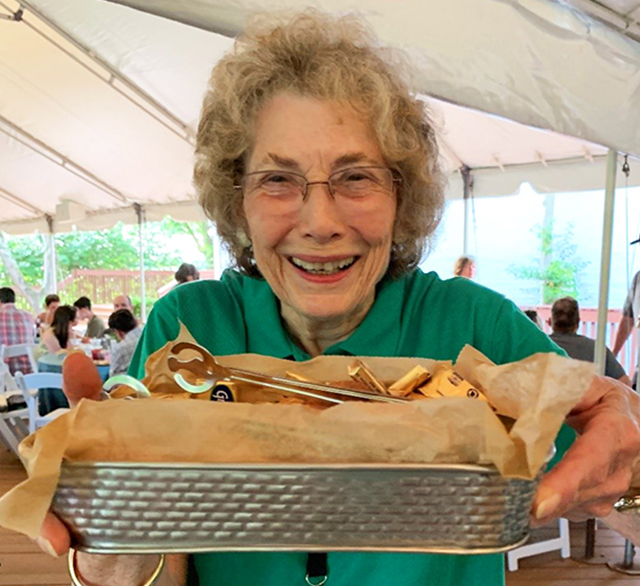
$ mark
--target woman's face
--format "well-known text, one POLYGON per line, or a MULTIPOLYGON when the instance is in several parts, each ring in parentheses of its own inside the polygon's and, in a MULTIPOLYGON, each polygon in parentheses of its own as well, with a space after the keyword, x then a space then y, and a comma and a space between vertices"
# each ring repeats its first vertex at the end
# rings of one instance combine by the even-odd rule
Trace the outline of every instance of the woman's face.
MULTIPOLYGON (((250 192, 245 181, 244 211, 257 266, 281 302, 283 316, 313 320, 362 318, 373 302, 376 284, 386 272, 389 261, 396 208, 395 189, 391 181, 388 190, 377 190, 355 201, 331 195, 326 184, 310 185, 305 199, 284 202, 258 189, 250 192)), ((247 166, 247 173, 270 170, 295 172, 310 181, 326 181, 332 174, 356 167, 385 167, 383 156, 370 128, 351 107, 287 93, 274 96, 265 106, 257 118, 255 141, 247 166)), ((349 181, 364 185, 361 175, 348 173, 349 181)), ((281 185, 282 178, 274 174, 269 183, 281 185)))
POLYGON ((475 277, 476 271, 476 267, 475 263, 471 262, 469 262, 464 268, 461 273, 461 276, 465 277, 469 279, 473 279, 475 277))

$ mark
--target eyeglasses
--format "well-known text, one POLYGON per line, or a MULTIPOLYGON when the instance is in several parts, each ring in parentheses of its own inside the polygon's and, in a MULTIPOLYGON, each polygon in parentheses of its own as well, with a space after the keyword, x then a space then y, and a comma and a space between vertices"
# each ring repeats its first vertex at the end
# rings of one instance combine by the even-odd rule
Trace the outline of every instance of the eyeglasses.
POLYGON ((302 175, 294 172, 275 170, 258 171, 246 174, 243 178, 241 184, 233 187, 242 191, 243 195, 248 198, 264 197, 273 203, 286 204, 290 206, 301 204, 307 197, 309 186, 323 184, 327 185, 330 194, 334 200, 345 205, 360 207, 368 203, 374 203, 382 197, 387 197, 393 193, 394 185, 402 181, 390 168, 373 166, 362 166, 344 169, 331 174, 326 181, 309 181, 302 175))

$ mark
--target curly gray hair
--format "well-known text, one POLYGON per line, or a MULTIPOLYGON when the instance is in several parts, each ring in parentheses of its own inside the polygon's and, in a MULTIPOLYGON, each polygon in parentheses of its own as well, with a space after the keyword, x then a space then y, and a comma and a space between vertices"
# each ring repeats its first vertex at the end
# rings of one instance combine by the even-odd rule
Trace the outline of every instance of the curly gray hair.
POLYGON ((411 94, 402 74, 405 68, 395 53, 378 45, 375 35, 361 20, 353 16, 333 17, 311 9, 284 20, 271 17, 257 18, 236 41, 234 50, 221 59, 214 68, 206 96, 198 129, 194 181, 200 202, 206 213, 216 224, 219 233, 239 268, 249 274, 259 274, 251 255, 242 204, 242 194, 233 186, 239 184, 245 171, 245 163, 253 142, 256 117, 266 102, 276 94, 287 90, 318 99, 345 101, 369 120, 387 165, 402 175, 388 273, 397 277, 418 265, 440 220, 443 207, 443 177, 439 165, 435 132, 424 104, 411 94))

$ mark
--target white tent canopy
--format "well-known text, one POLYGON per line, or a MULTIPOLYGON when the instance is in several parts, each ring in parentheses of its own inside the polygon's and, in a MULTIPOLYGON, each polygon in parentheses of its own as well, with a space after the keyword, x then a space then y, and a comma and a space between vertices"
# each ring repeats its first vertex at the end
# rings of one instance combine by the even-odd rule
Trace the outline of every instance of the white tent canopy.
MULTIPOLYGON (((223 2, 211 0, 128 0, 123 3, 176 20, 171 20, 100 0, 0 0, 0 63, 0 228, 15 234, 46 230, 49 216, 56 231, 104 228, 119 220, 136 222, 135 204, 141 205, 147 220, 161 218, 166 212, 179 219, 202 219, 191 186, 193 137, 210 69, 233 41, 223 34, 236 34, 252 11, 297 8, 297 2, 223 2)), ((512 194, 525 179, 541 190, 554 191, 603 188, 604 178, 604 144, 635 155, 640 155, 640 44, 633 36, 633 23, 622 30, 592 19, 566 5, 546 0, 430 0, 420 3, 359 0, 348 3, 326 0, 321 8, 340 11, 358 10, 364 13, 385 42, 407 49, 419 67, 415 91, 444 99, 424 98, 433 103, 442 129, 441 144, 446 166, 453 174, 449 196, 460 197, 463 189, 455 170, 464 165, 474 170, 476 195, 512 194), (508 118, 579 137, 574 139, 503 119, 508 118), (466 104, 476 112, 453 104, 466 104)), ((637 13, 640 0, 631 0, 637 13)))

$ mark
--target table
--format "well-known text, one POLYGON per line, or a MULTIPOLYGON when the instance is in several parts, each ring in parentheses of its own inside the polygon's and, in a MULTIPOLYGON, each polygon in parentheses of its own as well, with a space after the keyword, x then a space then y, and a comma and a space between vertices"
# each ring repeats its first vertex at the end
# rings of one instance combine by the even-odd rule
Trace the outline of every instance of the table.
MULTIPOLYGON (((43 416, 59 408, 69 408, 69 404, 66 397, 61 389, 40 389, 38 392, 38 409, 39 415, 43 416)), ((67 355, 66 353, 59 353, 53 354, 49 353, 41 356, 37 361, 38 372, 44 372, 62 373, 62 364, 67 355)), ((109 364, 102 362, 96 365, 103 382, 109 377, 109 364)))

